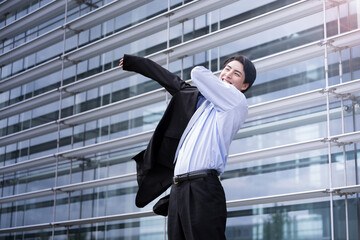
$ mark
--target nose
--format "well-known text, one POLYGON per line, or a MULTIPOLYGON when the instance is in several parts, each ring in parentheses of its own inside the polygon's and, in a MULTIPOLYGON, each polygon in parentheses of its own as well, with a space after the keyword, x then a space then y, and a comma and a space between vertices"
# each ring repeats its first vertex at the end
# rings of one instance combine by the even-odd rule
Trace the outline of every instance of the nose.
POLYGON ((227 78, 231 78, 233 74, 233 72, 231 71, 226 72, 226 75, 225 75, 227 78))

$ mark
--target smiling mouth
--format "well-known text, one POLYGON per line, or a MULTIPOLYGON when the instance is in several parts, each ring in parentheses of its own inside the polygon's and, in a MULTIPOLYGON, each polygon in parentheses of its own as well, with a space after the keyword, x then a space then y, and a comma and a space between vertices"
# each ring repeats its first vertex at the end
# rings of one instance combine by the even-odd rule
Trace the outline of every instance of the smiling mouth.
POLYGON ((223 79, 221 80, 227 82, 227 83, 232 85, 233 84, 225 79, 223 79))

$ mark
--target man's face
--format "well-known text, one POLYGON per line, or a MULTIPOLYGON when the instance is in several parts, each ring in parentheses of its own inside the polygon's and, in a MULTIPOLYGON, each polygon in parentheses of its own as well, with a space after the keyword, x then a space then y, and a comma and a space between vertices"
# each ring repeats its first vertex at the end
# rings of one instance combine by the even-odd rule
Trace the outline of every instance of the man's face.
POLYGON ((235 86, 238 90, 243 91, 247 89, 249 85, 248 83, 244 83, 245 78, 245 74, 243 66, 243 64, 238 61, 235 60, 228 63, 221 72, 219 78, 223 81, 225 81, 230 84, 235 86))

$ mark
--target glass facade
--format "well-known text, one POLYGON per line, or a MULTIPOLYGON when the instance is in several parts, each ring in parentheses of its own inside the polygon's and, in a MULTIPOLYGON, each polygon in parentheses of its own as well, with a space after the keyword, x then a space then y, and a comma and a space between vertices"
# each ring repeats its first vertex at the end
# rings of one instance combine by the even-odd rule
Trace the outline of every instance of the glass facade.
POLYGON ((231 144, 228 163, 221 179, 226 194, 228 211, 226 235, 228 240, 300 239, 304 240, 323 239, 341 240, 360 239, 359 164, 360 120, 360 0, 335 1, 323 0, 244 1, 226 0, 193 1, 189 0, 121 0, 91 0, 83 1, 61 0, 2 0, 0 7, 0 239, 167 239, 166 218, 152 214, 152 203, 142 209, 136 208, 134 201, 137 190, 135 162, 130 158, 145 148, 171 97, 155 82, 140 75, 120 70, 118 64, 124 53, 151 58, 185 80, 190 80, 190 70, 197 65, 203 65, 218 74, 225 59, 236 54, 247 55, 255 64, 259 75, 252 88, 245 94, 249 104, 249 116, 231 144))

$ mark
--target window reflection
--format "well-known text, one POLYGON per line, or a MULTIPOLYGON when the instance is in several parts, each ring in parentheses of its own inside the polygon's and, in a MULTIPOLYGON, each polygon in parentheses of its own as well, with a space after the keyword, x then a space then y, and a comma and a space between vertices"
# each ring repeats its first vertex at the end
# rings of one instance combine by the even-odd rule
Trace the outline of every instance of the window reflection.
MULTIPOLYGON (((228 201, 271 196, 354 185, 358 184, 359 164, 357 159, 360 153, 356 144, 348 143, 344 145, 333 144, 330 149, 315 149, 235 163, 230 156, 226 170, 221 177, 228 201), (330 180, 329 161, 332 167, 330 180)), ((350 239, 358 239, 358 194, 335 196, 331 210, 329 198, 307 197, 301 200, 228 208, 227 239, 331 239, 330 210, 334 212, 335 239, 346 239, 346 219, 349 227, 350 239)), ((287 109, 248 119, 236 136, 230 148, 230 155, 328 137, 328 129, 331 136, 356 132, 360 129, 358 92, 350 96, 331 97, 328 110, 326 100, 304 105, 292 106, 287 109)), ((38 197, 2 204, 0 211, 0 224, 2 228, 97 217, 151 210, 152 204, 143 209, 135 208, 134 200, 138 185, 135 181, 68 192, 57 192, 55 203, 52 193, 45 197, 38 197)), ((0 164, 4 166, 32 160, 36 158, 136 134, 155 129, 166 107, 166 98, 161 102, 68 127, 57 132, 26 139, 0 147, 0 164)), ((87 182, 136 172, 135 162, 131 158, 146 147, 146 141, 135 145, 63 161, 5 174, 0 181, 2 198, 77 183, 87 182)), ((324 39, 322 12, 267 30, 169 63, 169 70, 186 80, 190 80, 190 71, 196 65, 203 65, 214 71, 219 71, 224 60, 231 55, 241 53, 254 60, 324 39)), ((156 82, 136 74, 96 88, 68 95, 59 102, 55 101, 0 120, 0 138, 80 113, 88 111, 160 88, 156 82)), ((4 108, 58 88, 116 67, 124 52, 144 57, 167 48, 167 30, 162 30, 144 38, 73 64, 62 71, 58 71, 7 91, 0 93, 0 107, 4 108)), ((246 94, 250 106, 326 87, 324 55, 316 58, 303 60, 269 71, 259 73, 254 86, 246 94)), ((72 226, 68 228, 56 227, 53 233, 51 229, 0 234, 0 239, 17 238, 27 239, 42 238, 59 238, 88 239, 92 238, 111 239, 123 238, 130 239, 148 238, 162 239, 166 233, 163 217, 147 217, 126 220, 72 226)), ((201 16, 176 24, 170 28, 170 46, 174 46, 239 23, 296 2, 295 0, 279 1, 251 1, 245 6, 242 1, 238 1, 201 16)), ((98 25, 85 30, 66 40, 65 51, 70 52, 142 22, 167 11, 167 1, 153 0, 136 9, 98 25)), ((360 78, 360 52, 359 46, 328 53, 328 80, 330 86, 355 80, 360 78)), ((328 5, 327 16, 327 36, 331 37, 358 28, 358 1, 350 1, 337 7, 328 5)), ((61 54, 64 43, 60 42, 0 67, 1 80, 30 69, 61 54)), ((0 52, 4 53, 62 25, 65 15, 60 15, 0 43, 0 52)), ((0 19, 1 28, 38 9, 52 0, 33 0, 30 5, 20 8, 0 19)), ((69 9, 67 19, 71 21, 106 4, 112 0, 94 0, 69 9)), ((192 1, 170 0, 170 9, 175 8, 192 1)))

